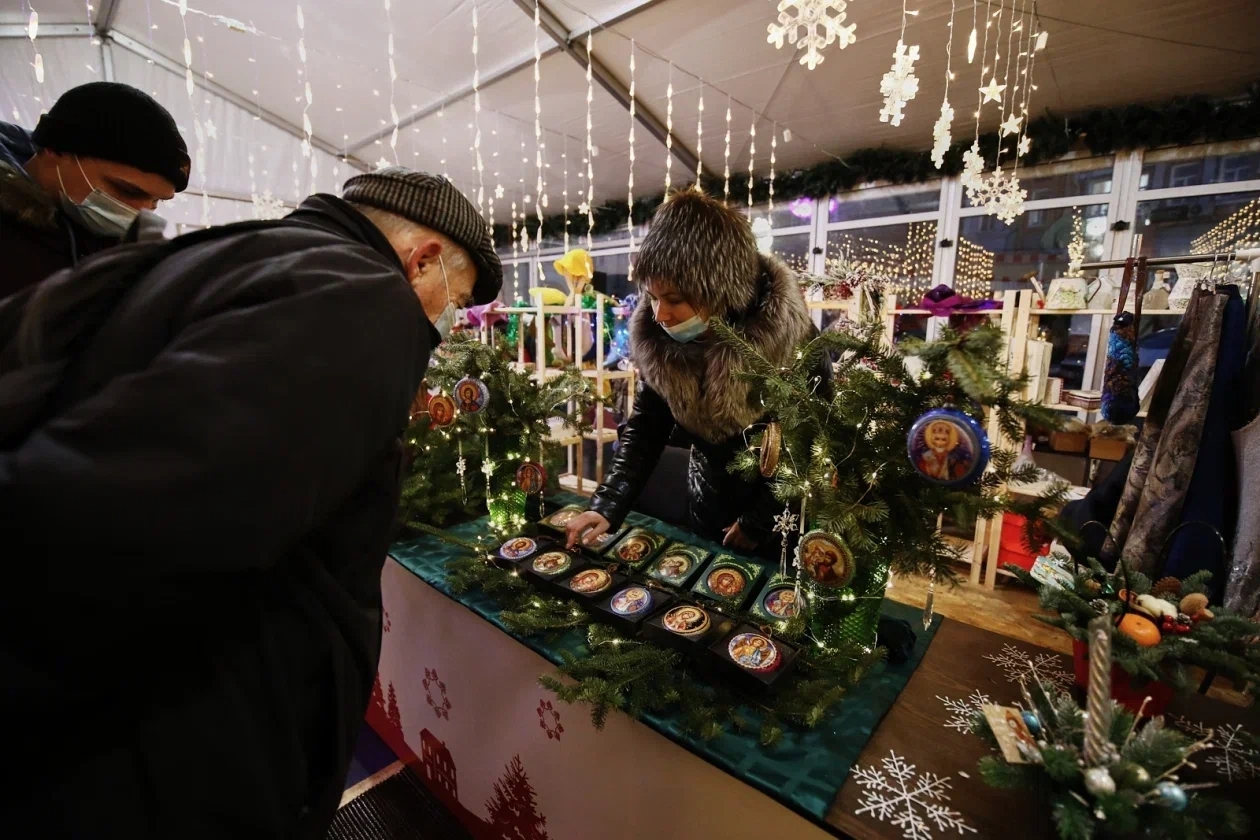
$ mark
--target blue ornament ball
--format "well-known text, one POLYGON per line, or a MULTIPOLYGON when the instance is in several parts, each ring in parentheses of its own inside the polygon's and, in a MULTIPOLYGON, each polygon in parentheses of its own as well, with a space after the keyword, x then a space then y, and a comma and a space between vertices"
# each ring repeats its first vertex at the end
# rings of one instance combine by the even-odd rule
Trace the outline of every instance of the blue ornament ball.
POLYGON ((1026 710, 1022 712, 1022 717, 1030 733, 1034 736, 1040 735, 1041 727, 1040 722, 1036 714, 1031 711, 1026 710))
POLYGON ((1162 781, 1155 788, 1162 804, 1174 811, 1181 812, 1187 807, 1188 798, 1184 789, 1175 783, 1168 781, 1162 781))
POLYGON ((978 479, 988 464, 990 457, 990 446, 986 433, 975 419, 955 408, 936 408, 924 413, 913 424, 907 436, 907 453, 912 466, 923 478, 932 483, 949 487, 965 485, 978 479))

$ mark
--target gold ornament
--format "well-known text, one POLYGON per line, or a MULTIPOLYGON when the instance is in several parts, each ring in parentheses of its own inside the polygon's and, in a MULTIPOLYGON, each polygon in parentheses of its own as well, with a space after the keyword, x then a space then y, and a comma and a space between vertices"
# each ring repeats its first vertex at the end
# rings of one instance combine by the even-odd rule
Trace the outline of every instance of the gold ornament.
POLYGON ((766 427, 761 444, 760 467, 760 472, 763 477, 770 478, 775 474, 780 458, 782 442, 782 436, 779 424, 772 421, 766 427))

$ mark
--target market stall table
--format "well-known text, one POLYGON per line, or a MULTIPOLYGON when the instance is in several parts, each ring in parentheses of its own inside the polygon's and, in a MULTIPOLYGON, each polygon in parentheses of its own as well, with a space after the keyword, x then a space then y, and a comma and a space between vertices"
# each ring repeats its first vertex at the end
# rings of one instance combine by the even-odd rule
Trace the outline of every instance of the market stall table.
MULTIPOLYGON (((444 573, 445 561, 461 550, 432 537, 396 545, 382 577, 386 616, 379 680, 368 721, 476 837, 639 838, 651 833, 705 837, 865 837, 1010 836, 1013 820, 1021 820, 1020 837, 1052 836, 1049 819, 1022 793, 991 789, 981 781, 975 764, 988 748, 965 730, 969 709, 979 702, 1013 703, 1018 697, 1018 677, 1029 672, 1065 685, 1072 667, 1069 658, 940 617, 923 633, 919 610, 888 602, 884 612, 914 622, 919 639, 910 662, 882 666, 856 687, 816 731, 787 730, 782 746, 759 748, 755 734, 728 734, 706 743, 684 735, 673 718, 648 716, 641 722, 613 713, 603 731, 594 730, 586 707, 566 706, 537 684, 539 675, 552 672, 562 650, 581 651, 583 635, 575 631, 553 644, 542 638, 515 639, 498 624, 496 603, 481 592, 451 594, 444 573)), ((1215 762, 1205 753, 1198 772, 1229 784, 1224 793, 1244 801, 1260 792, 1260 758, 1238 742, 1215 762)), ((1256 714, 1194 696, 1173 706, 1183 726, 1238 726, 1260 732, 1256 714)), ((466 540, 486 531, 480 520, 453 530, 466 540)), ((637 515, 635 520, 678 538, 685 533, 637 515)))

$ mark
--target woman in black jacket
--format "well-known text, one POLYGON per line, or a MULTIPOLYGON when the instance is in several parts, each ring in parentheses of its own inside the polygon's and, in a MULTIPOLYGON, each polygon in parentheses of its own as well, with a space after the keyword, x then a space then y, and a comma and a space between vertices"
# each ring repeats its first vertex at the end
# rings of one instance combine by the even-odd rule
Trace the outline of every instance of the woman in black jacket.
POLYGON ((618 454, 586 513, 573 519, 568 528, 568 545, 590 540, 621 524, 677 428, 691 443, 688 489, 692 530, 700 536, 746 552, 772 548, 772 517, 782 509, 764 480, 748 482, 726 470, 739 448, 748 446, 746 431, 764 419, 764 410, 750 391, 750 386, 735 375, 740 363, 735 350, 716 340, 708 324, 720 318, 776 365, 791 365, 797 347, 816 333, 795 274, 774 257, 759 254, 748 220, 738 212, 694 189, 671 196, 658 210, 635 262, 635 274, 643 293, 629 325, 632 356, 641 378, 634 413, 622 429, 618 454))

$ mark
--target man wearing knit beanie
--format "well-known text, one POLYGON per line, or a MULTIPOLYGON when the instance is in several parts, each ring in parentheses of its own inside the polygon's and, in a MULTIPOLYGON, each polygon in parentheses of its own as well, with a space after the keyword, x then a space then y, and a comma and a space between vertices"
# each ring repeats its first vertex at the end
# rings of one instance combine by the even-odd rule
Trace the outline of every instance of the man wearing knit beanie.
POLYGON ((137 221, 142 211, 150 211, 187 187, 190 165, 186 145, 171 115, 157 101, 131 86, 109 82, 93 82, 68 90, 40 120, 33 132, 0 121, 0 251, 7 268, 0 276, 0 299, 8 296, 89 255, 139 234, 137 221))

